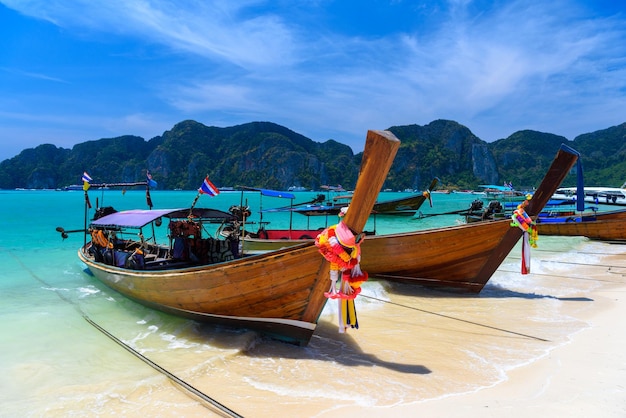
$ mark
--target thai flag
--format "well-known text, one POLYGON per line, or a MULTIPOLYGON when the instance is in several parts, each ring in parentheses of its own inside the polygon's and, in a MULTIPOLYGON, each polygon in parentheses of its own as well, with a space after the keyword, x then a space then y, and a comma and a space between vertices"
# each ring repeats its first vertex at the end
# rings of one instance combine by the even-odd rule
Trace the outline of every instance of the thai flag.
POLYGON ((217 187, 213 184, 212 184, 207 176, 201 186, 198 190, 199 193, 203 194, 207 194, 211 196, 215 196, 219 194, 219 191, 217 187))
POLYGON ((82 181, 88 183, 89 183, 93 180, 92 179, 86 172, 84 172, 82 177, 82 181))

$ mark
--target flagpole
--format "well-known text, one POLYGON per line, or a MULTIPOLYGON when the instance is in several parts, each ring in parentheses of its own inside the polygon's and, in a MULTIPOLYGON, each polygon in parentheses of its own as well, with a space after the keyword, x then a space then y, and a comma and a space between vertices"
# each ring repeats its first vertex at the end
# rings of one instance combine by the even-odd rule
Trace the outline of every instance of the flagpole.
POLYGON ((153 205, 150 194, 150 186, 148 182, 146 182, 146 201, 148 206, 151 211, 153 207, 153 205))
POLYGON ((90 184, 88 180, 92 180, 89 176, 84 173, 83 178, 83 187, 85 200, 84 221, 84 240, 83 247, 86 247, 87 233, 88 211, 91 206, 88 195, 88 189, 90 188, 90 184))
POLYGON ((88 199, 87 190, 84 191, 85 196, 84 213, 84 229, 83 227, 84 233, 84 240, 83 247, 85 247, 86 246, 87 232, 88 209, 88 199))
MULTIPOLYGON (((245 228, 247 216, 246 215, 246 211, 242 211, 242 219, 241 232, 239 238, 241 245, 241 254, 239 255, 243 256, 245 251, 244 247, 245 241, 245 228)), ((248 203, 246 198, 246 200, 246 207, 248 203)))
POLYGON ((198 200, 202 193, 198 192, 194 200, 193 201, 192 205, 191 205, 188 217, 191 218, 192 216, 192 212, 198 200))
POLYGON ((146 170, 146 200, 150 210, 152 210, 153 206, 153 205, 150 194, 150 188, 151 186, 156 187, 156 182, 152 179, 152 175, 150 174, 149 170, 146 170))

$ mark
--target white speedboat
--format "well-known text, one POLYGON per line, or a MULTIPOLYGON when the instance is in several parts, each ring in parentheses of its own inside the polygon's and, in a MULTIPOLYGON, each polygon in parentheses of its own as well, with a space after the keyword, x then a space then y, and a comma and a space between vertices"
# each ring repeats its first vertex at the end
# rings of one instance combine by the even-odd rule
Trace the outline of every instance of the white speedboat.
MULTIPOLYGON (((584 189, 585 201, 597 204, 626 205, 626 181, 620 188, 612 187, 604 187, 590 186, 592 187, 585 186, 584 189)), ((577 187, 569 187, 567 188, 559 188, 554 194, 552 199, 576 198, 577 187)))

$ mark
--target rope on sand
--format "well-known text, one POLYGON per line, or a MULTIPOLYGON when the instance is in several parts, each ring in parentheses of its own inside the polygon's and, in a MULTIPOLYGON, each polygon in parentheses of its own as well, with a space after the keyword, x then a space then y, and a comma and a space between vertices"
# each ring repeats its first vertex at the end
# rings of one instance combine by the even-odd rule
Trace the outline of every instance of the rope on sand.
MULTIPOLYGON (((611 269, 626 269, 626 266, 620 266, 603 264, 589 263, 583 263, 566 261, 552 260, 547 259, 545 260, 537 260, 543 262, 550 263, 567 264, 583 266, 598 267, 603 267, 611 269)), ((513 259, 521 259, 521 257, 510 256, 506 258, 513 259)))
POLYGON ((234 417, 243 417, 202 392, 152 361, 110 333, 92 320, 87 316, 83 314, 83 318, 93 326, 115 342, 153 368, 178 384, 204 401, 212 405, 229 416, 234 417))
MULTIPOLYGON (((86 321, 108 337, 140 359, 150 366, 207 403, 215 407, 227 416, 238 418, 243 417, 202 392, 152 361, 135 350, 116 337, 92 320, 88 316, 80 307, 80 306, 57 290, 53 290, 61 300, 62 300, 73 306, 81 315, 86 321)), ((31 269, 24 265, 20 259, 13 254, 10 255, 37 281, 46 287, 52 289, 53 287, 35 274, 31 269)), ((204 406, 206 407, 206 403, 200 402, 204 406)))
POLYGON ((549 342, 550 340, 526 334, 508 330, 467 320, 431 311, 426 310, 381 299, 371 296, 365 295, 361 293, 360 297, 363 297, 404 308, 413 310, 434 315, 453 320, 470 324, 499 331, 516 335, 540 341, 545 342, 549 342))
MULTIPOLYGON (((579 280, 595 282, 603 282, 607 283, 620 284, 625 283, 620 281, 597 279, 585 277, 567 276, 555 274, 540 273, 532 272, 531 271, 531 275, 560 278, 574 280, 579 280)), ((506 270, 500 268, 497 272, 510 273, 518 273, 519 275, 519 270, 506 270)), ((624 274, 621 272, 614 272, 610 271, 607 273, 616 274, 624 274)))

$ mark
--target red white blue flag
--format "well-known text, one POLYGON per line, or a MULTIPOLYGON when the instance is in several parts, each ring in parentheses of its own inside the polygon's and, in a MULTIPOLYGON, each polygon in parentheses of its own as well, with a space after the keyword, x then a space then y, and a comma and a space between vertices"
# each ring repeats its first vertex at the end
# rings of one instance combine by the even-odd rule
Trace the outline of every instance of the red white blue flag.
POLYGON ((207 176, 201 186, 198 190, 199 193, 203 194, 207 194, 211 196, 215 196, 219 194, 219 190, 218 189, 214 184, 210 182, 208 176, 207 176))

